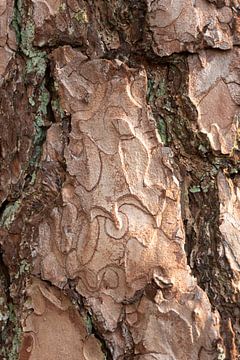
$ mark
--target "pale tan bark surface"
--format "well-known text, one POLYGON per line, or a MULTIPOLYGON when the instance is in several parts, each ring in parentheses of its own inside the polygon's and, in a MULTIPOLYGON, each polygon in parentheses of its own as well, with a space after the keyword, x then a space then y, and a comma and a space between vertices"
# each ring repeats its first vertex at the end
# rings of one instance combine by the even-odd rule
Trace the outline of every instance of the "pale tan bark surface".
POLYGON ((240 355, 239 320, 240 223, 239 164, 239 109, 240 95, 239 24, 240 6, 237 1, 177 0, 136 1, 132 0, 96 1, 0 1, 0 115, 1 133, 0 202, 0 359, 41 360, 100 360, 104 359, 175 360, 203 360, 238 359, 240 355))

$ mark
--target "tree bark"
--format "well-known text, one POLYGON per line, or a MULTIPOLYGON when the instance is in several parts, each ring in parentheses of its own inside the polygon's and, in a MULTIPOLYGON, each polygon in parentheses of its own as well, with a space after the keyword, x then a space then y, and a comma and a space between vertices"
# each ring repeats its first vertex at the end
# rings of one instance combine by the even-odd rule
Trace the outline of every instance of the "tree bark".
POLYGON ((240 80, 240 5, 237 0, 111 0, 0 0, 0 157, 0 359, 15 360, 101 360, 105 359, 174 360, 237 360, 240 356, 239 304, 240 258, 239 128, 240 80))

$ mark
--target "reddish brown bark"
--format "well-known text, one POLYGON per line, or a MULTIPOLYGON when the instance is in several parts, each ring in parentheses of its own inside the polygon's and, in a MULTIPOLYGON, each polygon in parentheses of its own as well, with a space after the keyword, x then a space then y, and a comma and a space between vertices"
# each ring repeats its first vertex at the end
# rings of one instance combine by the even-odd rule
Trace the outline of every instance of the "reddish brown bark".
POLYGON ((240 354, 239 345, 239 175, 239 5, 237 1, 177 0, 136 1, 132 0, 96 1, 5 1, 0 2, 0 111, 1 135, 0 202, 0 256, 0 359, 41 360, 162 359, 191 360, 238 359, 240 354))

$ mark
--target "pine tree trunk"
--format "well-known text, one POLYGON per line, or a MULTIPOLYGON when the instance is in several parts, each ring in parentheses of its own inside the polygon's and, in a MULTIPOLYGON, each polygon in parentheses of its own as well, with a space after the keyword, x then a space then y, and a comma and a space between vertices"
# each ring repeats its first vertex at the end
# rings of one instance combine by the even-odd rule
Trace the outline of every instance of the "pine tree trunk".
POLYGON ((0 359, 15 360, 124 360, 232 360, 240 358, 239 294, 240 268, 239 116, 240 92, 240 6, 237 0, 35 0, 0 0, 0 202, 0 359))

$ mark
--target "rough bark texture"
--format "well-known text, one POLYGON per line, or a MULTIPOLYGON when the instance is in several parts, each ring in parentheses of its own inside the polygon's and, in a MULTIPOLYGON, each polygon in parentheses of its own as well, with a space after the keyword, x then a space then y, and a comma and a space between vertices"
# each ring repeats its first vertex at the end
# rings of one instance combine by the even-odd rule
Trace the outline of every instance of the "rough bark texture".
POLYGON ((0 174, 0 359, 13 360, 124 360, 236 360, 240 358, 240 220, 239 133, 240 77, 240 4, 236 0, 17 0, 0 0, 0 174))

